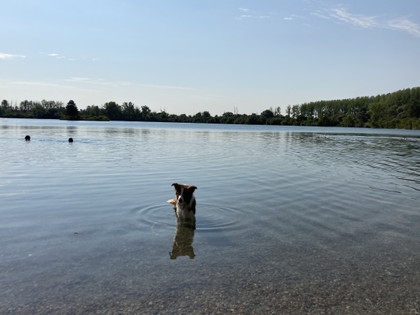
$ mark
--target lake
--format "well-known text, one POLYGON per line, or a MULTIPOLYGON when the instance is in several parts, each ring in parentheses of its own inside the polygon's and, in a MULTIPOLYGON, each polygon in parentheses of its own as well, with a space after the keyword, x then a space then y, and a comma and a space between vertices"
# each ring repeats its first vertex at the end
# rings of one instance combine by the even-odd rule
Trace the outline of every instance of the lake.
POLYGON ((330 313, 415 314, 420 312, 420 131, 375 129, 188 124, 139 122, 98 122, 18 119, 0 119, 0 314, 271 314, 330 313), (195 230, 178 228, 173 207, 165 201, 174 197, 173 182, 196 185, 197 210, 195 230), (26 135, 31 135, 31 141, 23 140, 26 135))

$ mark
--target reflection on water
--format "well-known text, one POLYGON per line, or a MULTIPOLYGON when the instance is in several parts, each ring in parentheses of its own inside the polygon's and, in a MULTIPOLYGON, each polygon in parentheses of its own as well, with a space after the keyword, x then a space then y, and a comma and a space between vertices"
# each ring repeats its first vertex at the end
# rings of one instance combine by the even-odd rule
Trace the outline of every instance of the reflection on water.
POLYGON ((180 256, 187 256, 191 259, 194 259, 195 255, 194 252, 193 243, 195 228, 195 218, 191 219, 192 218, 185 219, 181 218, 177 218, 175 235, 173 241, 173 247, 170 253, 170 258, 175 259, 180 256))
POLYGON ((249 313, 253 314, 274 313, 419 313, 420 272, 417 266, 420 259, 420 131, 268 126, 237 126, 104 122, 77 122, 0 119, 0 313, 10 314, 55 313, 249 313), (199 206, 196 231, 178 220, 166 201, 173 196, 168 186, 176 181, 197 184, 199 206), (31 142, 23 141, 26 134, 31 135, 31 142), (71 146, 67 141, 68 137, 75 138, 71 146))

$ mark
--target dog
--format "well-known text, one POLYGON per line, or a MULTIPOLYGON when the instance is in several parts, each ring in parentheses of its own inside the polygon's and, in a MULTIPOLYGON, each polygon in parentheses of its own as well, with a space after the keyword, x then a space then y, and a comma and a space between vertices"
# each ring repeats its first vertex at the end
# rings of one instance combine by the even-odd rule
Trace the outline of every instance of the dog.
POLYGON ((196 200, 194 195, 194 191, 198 188, 196 186, 174 183, 171 185, 175 187, 175 192, 176 198, 167 201, 174 206, 175 213, 178 219, 195 219, 196 207, 196 200))
POLYGON ((172 252, 169 253, 171 259, 175 259, 180 256, 187 256, 191 259, 195 258, 194 250, 192 245, 196 226, 196 221, 195 217, 196 209, 196 200, 193 192, 197 189, 197 186, 174 183, 171 185, 175 187, 175 194, 176 198, 168 200, 168 203, 174 205, 174 210, 177 218, 176 231, 174 239, 172 252))

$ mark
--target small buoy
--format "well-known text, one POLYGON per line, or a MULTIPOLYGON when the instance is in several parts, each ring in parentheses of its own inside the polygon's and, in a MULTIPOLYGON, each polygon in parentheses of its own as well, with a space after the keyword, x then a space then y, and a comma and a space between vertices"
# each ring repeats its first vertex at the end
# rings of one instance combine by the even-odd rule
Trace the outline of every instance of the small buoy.
POLYGON ((25 136, 25 141, 30 141, 31 139, 32 138, 28 135, 25 136))
POLYGON ((69 143, 73 142, 73 138, 70 137, 68 140, 68 142, 71 142, 69 143))

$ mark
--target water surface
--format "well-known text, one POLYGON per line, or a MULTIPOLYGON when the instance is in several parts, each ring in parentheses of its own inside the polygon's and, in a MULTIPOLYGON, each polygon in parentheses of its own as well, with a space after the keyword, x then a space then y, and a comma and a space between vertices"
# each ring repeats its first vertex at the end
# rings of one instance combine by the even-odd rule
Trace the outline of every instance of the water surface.
POLYGON ((44 313, 183 313, 187 314, 230 313, 260 314, 265 313, 420 313, 420 132, 401 130, 268 126, 251 126, 112 122, 72 122, 49 120, 0 119, 0 313, 21 314, 44 313), (197 227, 195 231, 178 229, 173 209, 166 201, 173 197, 172 182, 197 185, 197 227), (23 139, 28 134, 33 139, 28 142, 23 139))

